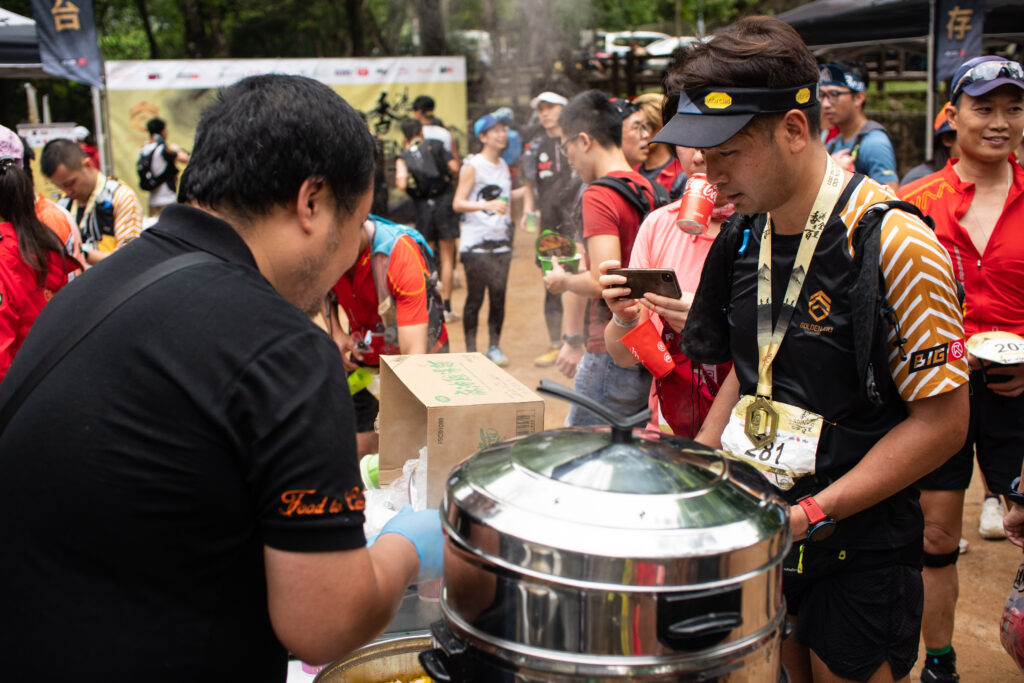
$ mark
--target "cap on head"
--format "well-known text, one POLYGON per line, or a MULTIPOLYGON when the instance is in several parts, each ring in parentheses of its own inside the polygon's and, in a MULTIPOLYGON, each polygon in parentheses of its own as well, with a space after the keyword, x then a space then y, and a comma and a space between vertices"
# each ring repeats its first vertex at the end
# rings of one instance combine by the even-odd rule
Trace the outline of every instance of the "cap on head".
POLYGON ((415 98, 412 104, 412 110, 420 112, 427 113, 434 111, 435 107, 435 102, 433 98, 427 95, 420 95, 415 98))
POLYGON ((955 133, 949 123, 945 112, 946 107, 950 106, 950 102, 947 102, 940 107, 937 115, 934 121, 934 137, 937 138, 946 133, 955 133))
POLYGON ((537 109, 542 102, 554 105, 566 106, 568 103, 568 99, 556 93, 549 91, 545 91, 534 97, 530 102, 531 109, 537 109))
POLYGON ((853 72, 837 64, 825 64, 820 67, 819 74, 819 86, 826 86, 843 87, 855 92, 863 92, 867 89, 863 80, 853 72))
POLYGON ((638 111, 637 107, 627 99, 611 97, 609 100, 612 106, 616 110, 623 121, 638 111))
POLYGON ((19 168, 23 165, 24 152, 24 148, 20 138, 15 132, 3 126, 0 126, 0 157, 6 157, 14 159, 19 168))
POLYGON ((514 121, 514 111, 509 107, 501 107, 490 114, 499 120, 505 122, 509 122, 514 121))
POLYGON ((952 82, 951 103, 956 104, 961 94, 966 93, 973 97, 981 96, 1003 85, 1013 85, 1024 90, 1024 68, 1017 62, 993 55, 971 58, 960 66, 955 73, 952 82))
POLYGON ((474 126, 474 134, 478 137, 500 123, 503 122, 492 114, 486 114, 475 121, 474 126))
POLYGON ((781 113, 794 109, 809 108, 818 103, 818 83, 809 83, 795 87, 778 89, 756 88, 724 87, 705 88, 680 93, 677 112, 651 141, 701 149, 718 146, 734 136, 758 114, 781 113))

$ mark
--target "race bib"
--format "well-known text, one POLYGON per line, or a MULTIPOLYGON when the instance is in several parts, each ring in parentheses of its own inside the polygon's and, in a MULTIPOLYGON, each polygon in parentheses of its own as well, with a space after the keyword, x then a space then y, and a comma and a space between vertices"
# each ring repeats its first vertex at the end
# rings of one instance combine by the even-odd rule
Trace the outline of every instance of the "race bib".
POLYGON ((723 448, 760 470, 772 484, 784 490, 790 490, 799 478, 815 472, 817 450, 823 420, 821 416, 801 408, 778 402, 771 402, 778 414, 778 424, 775 441, 760 448, 754 447, 745 430, 745 422, 748 406, 755 400, 755 396, 742 396, 734 408, 721 439, 723 448))

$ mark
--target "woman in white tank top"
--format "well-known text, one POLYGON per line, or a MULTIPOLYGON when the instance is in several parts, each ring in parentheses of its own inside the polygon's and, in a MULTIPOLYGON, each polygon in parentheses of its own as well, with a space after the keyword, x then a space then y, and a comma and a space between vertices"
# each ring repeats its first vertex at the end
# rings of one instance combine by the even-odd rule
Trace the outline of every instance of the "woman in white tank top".
POLYGON ((511 199, 522 195, 524 188, 512 191, 509 168, 500 156, 507 143, 507 130, 500 120, 488 114, 475 121, 473 130, 483 147, 480 153, 467 157, 462 167, 452 209, 464 215, 460 240, 460 256, 466 275, 467 296, 463 316, 466 350, 475 352, 478 315, 486 293, 490 300, 488 322, 489 343, 486 356, 501 367, 510 364, 499 345, 504 315, 505 294, 512 253, 512 227, 509 204, 511 199))

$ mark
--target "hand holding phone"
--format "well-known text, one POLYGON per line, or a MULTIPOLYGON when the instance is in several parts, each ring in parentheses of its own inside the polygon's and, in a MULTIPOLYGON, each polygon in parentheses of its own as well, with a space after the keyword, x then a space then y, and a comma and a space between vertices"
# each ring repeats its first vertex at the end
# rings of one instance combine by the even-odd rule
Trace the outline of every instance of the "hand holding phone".
POLYGON ((630 288, 629 298, 641 299, 648 292, 675 299, 681 298, 682 293, 673 269, 621 268, 611 268, 606 273, 610 275, 619 275, 626 278, 626 282, 620 286, 630 288))

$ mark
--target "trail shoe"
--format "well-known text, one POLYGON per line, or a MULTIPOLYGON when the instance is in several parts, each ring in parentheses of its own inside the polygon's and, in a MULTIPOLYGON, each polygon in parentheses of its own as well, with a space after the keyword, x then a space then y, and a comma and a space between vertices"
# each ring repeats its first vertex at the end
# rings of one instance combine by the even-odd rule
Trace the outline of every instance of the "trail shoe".
POLYGON ((956 658, 954 650, 951 647, 948 652, 942 655, 937 655, 926 654, 925 661, 925 666, 922 671, 921 678, 921 683, 956 683, 960 681, 960 677, 956 670, 956 658))
POLYGON ((543 353, 534 359, 534 365, 538 367, 549 367, 555 364, 556 360, 561 348, 561 344, 552 344, 548 351, 543 353))
POLYGON ((1001 502, 998 497, 991 496, 984 499, 979 524, 979 535, 983 538, 993 540, 1005 539, 1005 535, 1003 527, 1003 519, 1005 511, 1001 502))
POLYGON ((486 357, 500 367, 506 367, 510 364, 509 360, 498 346, 491 346, 486 353, 486 357))

